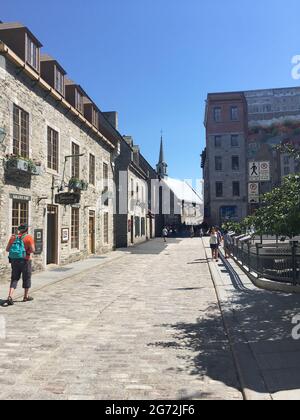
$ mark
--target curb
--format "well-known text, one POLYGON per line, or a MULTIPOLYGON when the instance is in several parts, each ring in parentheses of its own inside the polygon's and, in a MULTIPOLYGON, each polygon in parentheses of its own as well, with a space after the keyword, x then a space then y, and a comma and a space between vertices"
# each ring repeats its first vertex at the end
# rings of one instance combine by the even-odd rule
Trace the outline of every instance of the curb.
POLYGON ((222 284, 222 278, 220 274, 209 259, 204 241, 202 240, 209 269, 213 283, 224 326, 231 350, 239 381, 241 386, 241 390, 244 400, 248 401, 261 400, 273 400, 271 394, 268 392, 267 387, 262 376, 249 342, 245 339, 241 344, 241 337, 238 335, 234 319, 234 314, 230 309, 230 314, 224 310, 224 300, 221 296, 222 292, 218 284, 222 284), (254 387, 259 389, 259 391, 253 391, 254 387), (217 282, 220 278, 221 282, 217 282))
POLYGON ((294 285, 282 283, 275 281, 269 280, 262 278, 258 278, 256 277, 243 266, 236 258, 237 257, 232 257, 234 262, 235 262, 240 269, 248 276, 251 281, 257 288, 269 291, 285 293, 289 294, 293 293, 296 294, 300 294, 300 285, 294 285))

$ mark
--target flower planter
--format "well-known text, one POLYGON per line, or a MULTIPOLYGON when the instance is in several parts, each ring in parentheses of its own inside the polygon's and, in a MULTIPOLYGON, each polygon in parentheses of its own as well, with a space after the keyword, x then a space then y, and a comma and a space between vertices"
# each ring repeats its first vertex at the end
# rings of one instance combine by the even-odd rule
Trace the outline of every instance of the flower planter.
POLYGON ((9 157, 5 162, 5 167, 9 172, 13 172, 15 171, 19 173, 24 173, 32 175, 41 175, 42 171, 41 166, 39 166, 35 164, 30 160, 20 158, 16 157, 12 156, 14 157, 9 157))
POLYGON ((88 183, 85 182, 85 181, 77 179, 71 179, 69 182, 69 190, 78 191, 86 191, 88 188, 88 183))

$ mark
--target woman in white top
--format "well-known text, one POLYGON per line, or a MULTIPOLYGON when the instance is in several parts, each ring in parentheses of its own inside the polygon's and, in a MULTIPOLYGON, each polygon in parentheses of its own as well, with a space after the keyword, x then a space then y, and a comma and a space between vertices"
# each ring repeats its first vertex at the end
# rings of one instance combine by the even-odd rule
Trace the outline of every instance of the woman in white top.
POLYGON ((219 254, 219 236, 217 230, 214 228, 212 228, 210 238, 210 247, 212 251, 212 259, 215 259, 217 263, 218 262, 219 254))

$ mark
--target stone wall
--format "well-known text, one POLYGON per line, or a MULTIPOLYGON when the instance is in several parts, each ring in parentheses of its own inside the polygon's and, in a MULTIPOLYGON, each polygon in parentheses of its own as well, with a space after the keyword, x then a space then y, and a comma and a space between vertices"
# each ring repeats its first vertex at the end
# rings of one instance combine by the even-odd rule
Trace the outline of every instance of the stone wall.
MULTIPOLYGON (((7 133, 4 143, 0 147, 0 275, 8 271, 7 256, 5 250, 6 244, 12 230, 12 203, 11 194, 18 194, 28 197, 29 203, 29 214, 30 234, 36 229, 42 229, 44 233, 43 250, 42 255, 34 257, 34 269, 39 270, 46 268, 47 238, 47 206, 54 203, 54 196, 57 192, 57 187, 61 186, 65 157, 71 154, 71 143, 75 141, 80 147, 80 152, 85 154, 80 160, 80 178, 89 182, 89 153, 94 154, 96 161, 96 186, 89 185, 88 191, 82 193, 80 205, 80 221, 79 250, 71 250, 71 241, 65 244, 61 244, 61 228, 69 228, 71 236, 71 206, 57 206, 58 212, 58 221, 57 232, 52 232, 52 240, 57 242, 57 264, 64 264, 85 258, 89 255, 89 211, 95 211, 95 253, 100 254, 113 249, 114 245, 113 202, 109 200, 109 207, 101 205, 101 194, 103 190, 103 162, 107 163, 109 168, 110 188, 112 188, 113 173, 111 163, 111 150, 98 139, 94 134, 90 134, 74 117, 69 116, 65 110, 37 85, 31 81, 10 62, 1 57, 0 98, 0 127, 4 127, 7 133), (30 127, 30 156, 34 161, 41 162, 43 172, 42 176, 33 176, 28 184, 23 178, 16 182, 7 181, 2 161, 6 154, 12 153, 13 137, 13 107, 14 103, 29 113, 30 127), (47 129, 48 125, 59 133, 59 168, 58 172, 47 169, 47 129), (109 241, 105 244, 103 227, 105 211, 109 213, 109 241), (51 190, 53 184, 56 190, 51 190)), ((66 173, 65 180, 67 183, 71 176, 71 164, 69 159, 66 165, 66 173)))

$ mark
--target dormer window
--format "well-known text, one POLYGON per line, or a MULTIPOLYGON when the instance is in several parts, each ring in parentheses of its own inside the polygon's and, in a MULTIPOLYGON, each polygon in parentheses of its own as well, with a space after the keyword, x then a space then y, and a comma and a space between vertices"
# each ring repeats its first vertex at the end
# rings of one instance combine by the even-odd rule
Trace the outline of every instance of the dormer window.
POLYGON ((92 123, 97 129, 99 125, 99 118, 98 111, 93 106, 92 111, 92 123))
POLYGON ((39 71, 39 48, 35 42, 27 35, 26 38, 26 62, 32 67, 36 70, 39 71))
POLYGON ((75 91, 75 107, 79 112, 83 113, 83 96, 77 88, 75 91))
POLYGON ((55 68, 55 78, 54 80, 55 88, 60 94, 64 96, 64 75, 59 69, 56 65, 55 68))

